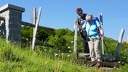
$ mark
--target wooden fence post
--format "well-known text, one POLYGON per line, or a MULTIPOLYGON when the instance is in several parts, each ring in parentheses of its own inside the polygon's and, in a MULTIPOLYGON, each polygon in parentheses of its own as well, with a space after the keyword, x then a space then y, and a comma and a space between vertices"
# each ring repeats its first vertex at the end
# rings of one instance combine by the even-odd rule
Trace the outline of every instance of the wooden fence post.
POLYGON ((77 35, 78 25, 78 21, 75 22, 75 27, 73 28, 75 28, 74 41, 74 53, 77 58, 77 35))
MULTIPOLYGON (((103 16, 101 12, 99 18, 100 16, 100 20, 102 28, 103 28, 103 16)), ((104 40, 102 40, 102 54, 104 54, 104 40)))
MULTIPOLYGON (((33 8, 32 11, 32 24, 36 25, 36 8, 33 8)), ((35 48, 34 36, 34 32, 35 28, 33 26, 33 33, 32 46, 32 50, 36 49, 35 48)))
POLYGON ((119 54, 121 45, 124 33, 125 30, 123 29, 122 28, 119 36, 117 48, 116 53, 117 57, 119 54))
POLYGON ((38 12, 39 12, 36 20, 36 24, 34 30, 33 38, 32 45, 32 50, 36 49, 35 48, 36 35, 38 26, 39 24, 41 13, 42 8, 40 7, 38 12))

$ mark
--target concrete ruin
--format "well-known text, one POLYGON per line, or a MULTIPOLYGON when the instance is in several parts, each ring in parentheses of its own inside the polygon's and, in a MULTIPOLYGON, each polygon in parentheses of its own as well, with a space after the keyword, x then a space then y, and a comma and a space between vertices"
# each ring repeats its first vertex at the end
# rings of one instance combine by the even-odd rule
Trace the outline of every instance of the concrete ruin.
POLYGON ((4 19, 5 20, 1 20, 0 33, 1 34, 5 36, 6 40, 7 41, 11 40, 9 41, 15 41, 16 43, 20 43, 21 41, 21 29, 22 17, 22 13, 26 10, 24 8, 9 4, 7 4, 2 7, 0 7, 0 17, 3 17, 4 19))

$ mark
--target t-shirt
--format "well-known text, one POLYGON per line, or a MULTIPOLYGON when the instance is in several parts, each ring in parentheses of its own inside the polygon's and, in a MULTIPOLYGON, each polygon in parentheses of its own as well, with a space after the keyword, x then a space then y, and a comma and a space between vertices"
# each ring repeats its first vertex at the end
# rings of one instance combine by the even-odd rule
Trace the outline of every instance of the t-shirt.
POLYGON ((78 16, 77 18, 78 22, 78 24, 82 26, 85 22, 86 19, 85 18, 87 14, 85 12, 82 17, 78 16))

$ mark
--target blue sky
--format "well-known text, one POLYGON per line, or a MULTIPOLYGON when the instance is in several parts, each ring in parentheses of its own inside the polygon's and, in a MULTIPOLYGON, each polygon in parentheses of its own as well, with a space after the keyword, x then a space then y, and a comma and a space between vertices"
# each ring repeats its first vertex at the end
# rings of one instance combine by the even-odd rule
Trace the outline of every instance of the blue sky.
POLYGON ((102 13, 103 15, 103 27, 105 34, 106 37, 108 37, 112 38, 116 40, 118 40, 119 35, 120 33, 120 31, 123 27, 125 30, 124 36, 123 38, 123 42, 128 36, 128 8, 127 10, 128 4, 128 0, 2 0, 0 4, 1 7, 7 3, 19 6, 25 8, 25 13, 24 11, 22 18, 23 16, 22 21, 31 22, 31 12, 32 8, 36 8, 38 12, 38 8, 41 7, 42 7, 41 19, 40 20, 40 25, 43 26, 49 27, 57 29, 63 28, 67 28, 71 30, 73 30, 74 19, 75 20, 77 16, 77 15, 75 11, 77 7, 78 8, 79 7, 83 9, 84 13, 90 13, 94 15, 95 16, 99 16, 99 13, 102 13))

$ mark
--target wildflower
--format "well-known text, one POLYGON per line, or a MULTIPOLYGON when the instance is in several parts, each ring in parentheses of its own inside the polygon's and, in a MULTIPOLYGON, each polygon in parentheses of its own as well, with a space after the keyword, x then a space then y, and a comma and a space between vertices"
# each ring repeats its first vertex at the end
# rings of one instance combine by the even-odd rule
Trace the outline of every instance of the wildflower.
POLYGON ((118 63, 121 63, 121 61, 118 61, 118 63))
POLYGON ((70 49, 70 46, 67 48, 70 49))
POLYGON ((73 41, 70 42, 73 43, 73 41))
POLYGON ((64 54, 65 53, 62 53, 62 57, 64 54))
POLYGON ((70 55, 67 55, 68 58, 70 55))
POLYGON ((57 53, 54 54, 56 58, 58 55, 57 53))
POLYGON ((25 39, 28 41, 28 38, 25 39))
POLYGON ((61 63, 62 63, 62 61, 58 61, 61 63))
POLYGON ((69 50, 70 53, 73 51, 69 50))

